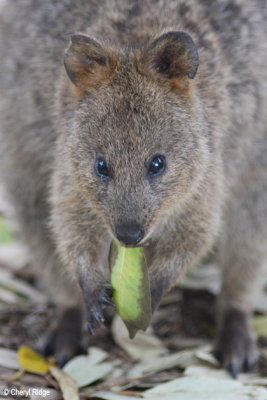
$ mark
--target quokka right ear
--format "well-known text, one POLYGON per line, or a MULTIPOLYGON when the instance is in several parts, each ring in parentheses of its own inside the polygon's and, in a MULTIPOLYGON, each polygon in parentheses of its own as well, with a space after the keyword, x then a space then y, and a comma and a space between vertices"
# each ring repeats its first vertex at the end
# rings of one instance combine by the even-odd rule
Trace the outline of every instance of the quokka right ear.
POLYGON ((154 78, 164 80, 179 88, 187 87, 189 84, 188 77, 191 81, 195 76, 197 72, 199 62, 197 49, 190 35, 181 31, 170 31, 161 35, 148 45, 141 56, 141 68, 144 73, 154 76, 154 78))
POLYGON ((114 61, 108 51, 96 40, 88 36, 79 33, 71 35, 69 47, 66 49, 64 57, 64 65, 68 76, 75 86, 82 90, 86 91, 99 86, 109 78, 114 70, 114 61))

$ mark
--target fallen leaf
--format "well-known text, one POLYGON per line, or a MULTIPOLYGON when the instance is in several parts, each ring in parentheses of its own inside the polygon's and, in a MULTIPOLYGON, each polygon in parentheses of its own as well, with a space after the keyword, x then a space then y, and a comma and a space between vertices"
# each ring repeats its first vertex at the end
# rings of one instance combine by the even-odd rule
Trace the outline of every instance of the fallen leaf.
MULTIPOLYGON (((88 357, 88 361, 93 365, 94 364, 98 364, 103 361, 108 357, 108 353, 105 351, 97 347, 91 346, 88 350, 88 355, 85 357, 88 357)), ((70 360, 66 365, 70 364, 71 362, 70 360)), ((77 358, 76 356, 75 359, 77 358)))
POLYGON ((19 362, 23 369, 29 372, 38 373, 44 373, 48 372, 49 368, 53 364, 50 362, 44 357, 32 349, 26 346, 21 346, 18 351, 18 356, 19 362))
POLYGON ((195 355, 199 360, 204 361, 212 365, 213 366, 217 367, 220 365, 217 359, 212 355, 213 347, 211 346, 205 346, 203 347, 198 349, 195 353, 195 355))
POLYGON ((184 368, 188 365, 192 364, 193 362, 197 362, 195 355, 195 350, 187 350, 179 352, 159 357, 152 358, 146 359, 148 360, 143 360, 132 367, 129 371, 127 375, 128 379, 135 379, 139 377, 143 377, 145 375, 157 372, 162 371, 176 367, 184 368))
POLYGON ((17 295, 22 299, 28 299, 36 304, 36 303, 40 304, 44 304, 46 301, 46 297, 39 291, 24 281, 15 277, 10 273, 4 269, 0 268, 0 287, 2 287, 6 290, 8 290, 13 293, 17 295))
POLYGON ((261 336, 267 338, 267 315, 259 315, 253 317, 253 326, 258 336, 261 336))
POLYGON ((113 241, 111 245, 110 256, 110 264, 112 269, 111 278, 111 284, 114 290, 113 295, 117 309, 129 332, 130 338, 133 338, 138 330, 146 330, 150 323, 152 317, 150 291, 148 272, 142 248, 127 248, 120 246, 117 241, 113 241))
POLYGON ((58 382, 63 395, 64 400, 78 400, 80 399, 77 386, 74 380, 65 372, 55 367, 49 366, 49 370, 53 376, 57 381, 58 382))
POLYGON ((174 399, 176 400, 181 399, 194 400, 198 399, 213 400, 238 400, 237 393, 240 393, 242 387, 241 383, 232 379, 226 380, 217 379, 213 377, 211 378, 206 375, 204 376, 189 376, 178 378, 174 380, 157 386, 144 392, 143 395, 146 399, 174 399))
POLYGON ((232 399, 234 394, 235 395, 234 399, 239 400, 262 400, 267 399, 267 389, 263 387, 258 387, 258 385, 266 386, 267 379, 247 373, 240 373, 237 380, 233 380, 227 371, 223 369, 210 368, 206 366, 199 366, 191 365, 185 371, 186 378, 187 377, 199 378, 205 381, 209 386, 205 392, 205 393, 209 390, 216 392, 216 388, 218 389, 218 393, 215 398, 223 399, 222 394, 225 394, 225 400, 232 399))
POLYGON ((98 392, 94 393, 94 398, 106 400, 136 400, 142 397, 123 395, 117 393, 111 392, 106 392, 102 391, 104 392, 98 392))
POLYGON ((9 229, 6 222, 5 222, 4 218, 0 217, 0 243, 10 243, 14 238, 13 234, 9 229))
POLYGON ((201 376, 199 377, 209 376, 209 378, 213 378, 225 380, 232 380, 230 381, 235 382, 237 381, 233 380, 229 373, 223 368, 217 369, 219 368, 209 368, 208 366, 200 365, 189 365, 184 372, 185 376, 192 376, 196 377, 201 376))
POLYGON ((8 304, 21 304, 21 297, 20 297, 11 291, 10 288, 7 288, 1 287, 1 283, 0 285, 0 301, 5 303, 8 304))
POLYGON ((158 338, 149 332, 137 332, 137 333, 134 339, 129 339, 129 334, 119 315, 116 315, 113 319, 111 330, 114 341, 132 358, 136 360, 140 360, 149 359, 165 354, 167 350, 163 345, 159 338, 158 338))
POLYGON ((114 362, 106 362, 98 364, 95 364, 90 361, 90 356, 78 356, 73 359, 68 363, 66 365, 63 369, 64 373, 65 372, 74 379, 76 383, 79 388, 89 385, 98 380, 103 379, 113 370, 114 366, 114 362))
MULTIPOLYGON (((7 191, 2 183, 0 181, 0 214, 7 218, 8 219, 14 218, 14 208, 11 203, 9 197, 7 193, 7 191)), ((2 12, 2 7, 8 3, 8 0, 0 0, 0 12, 2 12)))
POLYGON ((16 351, 11 350, 3 348, 0 348, 0 366, 10 369, 14 369, 15 370, 20 369, 21 366, 20 365, 18 355, 16 351))
POLYGON ((261 271, 261 280, 260 280, 258 289, 254 296, 253 307, 254 310, 259 312, 262 313, 267 313, 267 260, 264 261, 261 271))
POLYGON ((181 277, 177 283, 177 286, 188 289, 203 290, 207 290, 211 293, 216 295, 220 292, 221 286, 221 272, 219 267, 215 264, 209 264, 205 264, 197 265, 189 270, 185 275, 181 277))
POLYGON ((265 386, 267 389, 267 377, 259 376, 255 374, 249 373, 240 373, 238 376, 238 380, 242 382, 242 383, 246 385, 261 386, 265 386))
POLYGON ((29 261, 29 252, 27 248, 23 244, 18 241, 13 241, 10 243, 0 243, 0 264, 6 267, 10 270, 14 270, 16 271, 25 267, 29 261))

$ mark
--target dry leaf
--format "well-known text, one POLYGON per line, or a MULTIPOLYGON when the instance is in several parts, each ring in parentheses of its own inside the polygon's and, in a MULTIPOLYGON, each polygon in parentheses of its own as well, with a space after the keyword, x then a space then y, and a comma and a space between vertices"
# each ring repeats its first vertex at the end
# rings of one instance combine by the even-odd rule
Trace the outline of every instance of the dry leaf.
POLYGON ((129 339, 128 332, 119 315, 116 315, 113 320, 111 330, 114 340, 129 356, 136 360, 140 360, 149 359, 159 356, 166 353, 167 349, 163 345, 159 338, 158 338, 149 332, 138 332, 133 340, 129 339))
POLYGON ((44 357, 32 349, 26 346, 21 346, 18 351, 18 358, 20 363, 24 370, 35 373, 44 373, 48 372, 49 368, 53 364, 50 362, 44 357))
POLYGON ((105 377, 113 370, 114 366, 114 362, 107 362, 101 363, 102 360, 106 358, 107 354, 99 349, 95 348, 90 350, 90 352, 88 356, 81 355, 76 357, 71 360, 64 366, 63 371, 65 372, 73 378, 79 388, 89 385, 96 381, 105 377))
POLYGON ((80 399, 77 386, 75 382, 68 374, 61 370, 55 367, 49 367, 50 372, 57 381, 58 382, 63 395, 64 400, 78 400, 80 399))
POLYGON ((0 366, 10 369, 18 370, 21 367, 19 361, 18 355, 16 351, 11 350, 3 348, 0 348, 0 366))

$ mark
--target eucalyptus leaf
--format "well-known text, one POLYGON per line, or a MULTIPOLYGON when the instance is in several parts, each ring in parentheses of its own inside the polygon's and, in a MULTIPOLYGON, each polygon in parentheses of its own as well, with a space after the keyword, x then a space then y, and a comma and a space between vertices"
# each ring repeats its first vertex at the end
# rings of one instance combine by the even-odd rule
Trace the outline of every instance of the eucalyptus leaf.
POLYGON ((267 315, 261 315, 257 316, 254 316, 253 321, 253 326, 258 336, 264 337, 267 338, 267 315))
POLYGON ((142 247, 134 248, 130 248, 122 247, 117 241, 113 241, 111 245, 110 254, 110 265, 112 269, 111 278, 111 284, 114 290, 113 296, 117 309, 129 332, 130 338, 133 338, 138 330, 146 330, 150 323, 152 318, 151 305, 150 288, 147 268, 142 247))
POLYGON ((89 352, 89 355, 80 355, 76 357, 71 360, 64 366, 63 371, 65 372, 74 379, 78 387, 79 388, 90 385, 96 381, 104 378, 113 371, 116 362, 101 362, 107 357, 107 353, 97 348, 92 347, 89 352))
POLYGON ((5 221, 1 216, 0 219, 0 243, 10 243, 14 238, 14 237, 12 233, 9 229, 5 221))
POLYGON ((125 395, 109 391, 108 392, 102 391, 104 392, 96 392, 95 394, 95 398, 99 399, 108 400, 138 400, 140 397, 125 395))
POLYGON ((5 368, 17 370, 21 368, 21 366, 19 362, 18 355, 16 351, 0 347, 0 366, 5 368))
POLYGON ((26 371, 38 374, 38 373, 43 374, 47 372, 48 372, 50 366, 54 366, 54 365, 41 355, 34 350, 26 346, 20 346, 18 350, 18 359, 20 364, 23 368, 26 371))
POLYGON ((154 358, 162 355, 167 353, 167 349, 163 345, 159 338, 155 337, 152 332, 138 332, 134 339, 130 339, 128 333, 127 329, 124 324, 122 320, 118 314, 116 314, 112 321, 111 331, 113 338, 117 345, 121 347, 129 356, 135 360, 142 360, 154 358))
POLYGON ((244 390, 243 385, 238 381, 231 379, 225 379, 210 377, 206 375, 201 376, 185 376, 157 386, 143 393, 143 397, 150 399, 164 399, 176 393, 177 399, 189 398, 193 400, 197 398, 212 400, 217 398, 221 400, 228 399, 228 394, 231 394, 230 399, 244 399, 244 397, 238 397, 239 393, 241 395, 244 390), (223 393, 225 395, 219 397, 216 395, 223 393), (236 397, 231 396, 235 392, 236 397), (187 394, 188 397, 184 396, 187 394))
POLYGON ((133 366, 129 371, 127 375, 128 379, 136 379, 149 374, 167 370, 175 367, 184 368, 188 365, 190 365, 195 362, 197 362, 195 358, 195 350, 186 350, 179 352, 165 355, 160 357, 160 356, 148 359, 145 359, 138 363, 133 366))
POLYGON ((59 385, 62 392, 63 398, 65 400, 79 400, 80 397, 78 392, 78 388, 75 381, 68 374, 61 370, 55 367, 50 366, 49 368, 50 372, 57 381, 59 385))

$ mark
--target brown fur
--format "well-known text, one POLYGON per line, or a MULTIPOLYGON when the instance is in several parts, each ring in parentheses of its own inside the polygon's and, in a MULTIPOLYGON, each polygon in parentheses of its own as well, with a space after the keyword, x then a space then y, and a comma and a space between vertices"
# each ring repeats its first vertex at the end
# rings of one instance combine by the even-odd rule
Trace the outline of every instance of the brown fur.
POLYGON ((64 62, 65 67, 71 81, 84 93, 93 89, 96 89, 100 86, 111 80, 111 78, 116 72, 119 66, 119 62, 118 57, 110 55, 108 50, 104 49, 97 41, 84 35, 79 34, 71 35, 71 41, 67 50, 65 51, 64 62))
MULTIPOLYGON (((224 279, 219 305, 219 324, 222 334, 233 321, 225 315, 250 315, 257 278, 266 253, 267 178, 266 143, 267 110, 266 29, 267 7, 263 1, 219 0, 158 1, 118 0, 63 0, 14 0, 1 15, 1 63, 0 67, 2 174, 11 198, 16 207, 24 239, 31 248, 35 264, 45 270, 54 284, 50 292, 62 294, 61 304, 73 306, 80 303, 83 295, 90 322, 101 321, 100 308, 111 277, 107 262, 109 247, 118 225, 136 223, 144 229, 143 245, 147 256, 150 274, 153 308, 157 306, 163 294, 183 271, 212 251, 222 268, 224 279), (152 154, 165 154, 166 171, 152 180, 148 177, 147 170, 152 154), (95 172, 95 162, 99 155, 105 157, 111 176, 109 182, 100 179, 95 172), (69 43, 70 33, 82 32, 83 37, 75 35, 69 43), (63 66, 64 51, 67 74, 63 66)), ((234 343, 228 343, 230 338, 220 340, 221 351, 227 348, 227 360, 231 363, 238 359, 238 367, 253 354, 254 342, 250 324, 243 322, 240 332, 252 342, 236 355, 234 343)))

